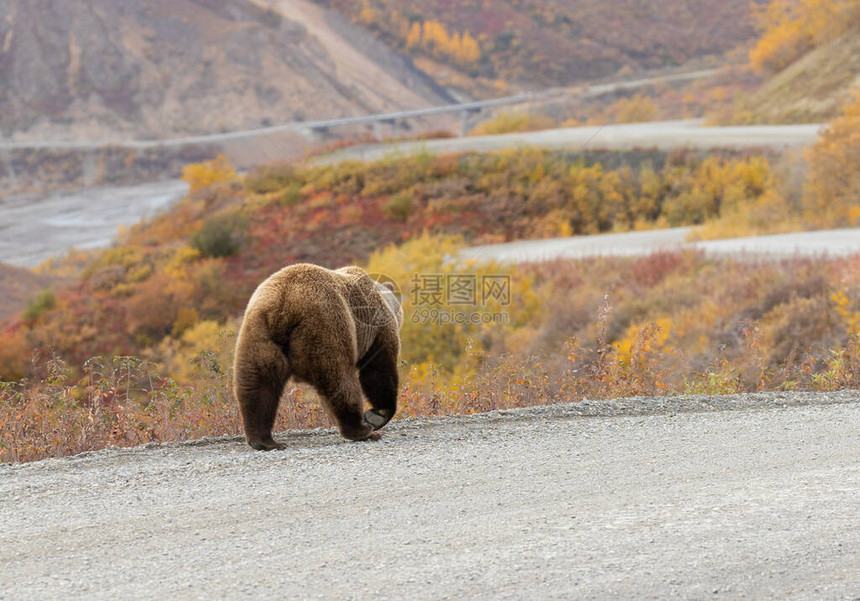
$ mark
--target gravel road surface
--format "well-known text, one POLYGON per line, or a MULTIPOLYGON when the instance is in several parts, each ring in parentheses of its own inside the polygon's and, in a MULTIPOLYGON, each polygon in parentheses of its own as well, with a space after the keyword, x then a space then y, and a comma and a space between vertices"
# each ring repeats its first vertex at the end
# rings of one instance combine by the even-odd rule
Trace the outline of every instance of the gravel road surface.
POLYGON ((345 443, 326 430, 281 434, 286 451, 255 453, 235 438, 105 451, 23 465, 0 466, 0 599, 223 599, 263 597, 341 599, 672 599, 860 599, 860 391, 825 394, 778 394, 601 401, 468 416, 392 422, 380 443, 345 443))

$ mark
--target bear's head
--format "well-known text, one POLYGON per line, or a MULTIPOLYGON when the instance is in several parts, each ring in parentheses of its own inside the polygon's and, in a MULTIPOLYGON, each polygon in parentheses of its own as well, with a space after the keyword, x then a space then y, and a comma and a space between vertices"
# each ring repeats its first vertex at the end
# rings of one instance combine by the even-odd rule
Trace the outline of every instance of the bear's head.
POLYGON ((382 297, 397 323, 398 331, 402 326, 404 317, 402 307, 402 298, 396 285, 393 281, 389 280, 380 281, 376 278, 374 281, 382 297))

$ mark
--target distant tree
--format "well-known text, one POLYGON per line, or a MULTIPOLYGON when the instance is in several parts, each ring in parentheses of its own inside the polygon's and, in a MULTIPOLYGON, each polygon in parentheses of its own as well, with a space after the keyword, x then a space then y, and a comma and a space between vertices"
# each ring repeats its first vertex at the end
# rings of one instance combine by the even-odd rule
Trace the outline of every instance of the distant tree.
POLYGON ((236 179, 237 175, 235 170, 223 155, 219 155, 215 159, 206 162, 191 164, 183 168, 181 177, 189 186, 192 193, 198 190, 203 189, 217 183, 236 179))
POLYGON ((846 226, 860 224, 860 92, 854 102, 845 109, 843 115, 834 121, 814 145, 805 154, 810 167, 809 177, 804 189, 803 204, 808 215, 818 222, 828 226, 846 226))

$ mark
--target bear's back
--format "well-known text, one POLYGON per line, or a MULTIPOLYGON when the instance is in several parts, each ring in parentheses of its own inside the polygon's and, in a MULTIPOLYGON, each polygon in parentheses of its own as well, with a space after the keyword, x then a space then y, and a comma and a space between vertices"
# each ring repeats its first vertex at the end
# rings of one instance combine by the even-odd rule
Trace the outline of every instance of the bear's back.
POLYGON ((259 322, 261 328, 267 329, 278 343, 285 343, 289 333, 300 323, 334 320, 343 324, 349 330, 342 333, 343 338, 354 338, 358 357, 363 356, 373 343, 382 328, 395 328, 394 333, 399 329, 398 317, 381 293, 375 281, 361 268, 354 266, 344 267, 334 270, 311 264, 295 264, 281 269, 262 282, 251 297, 244 319, 259 322))

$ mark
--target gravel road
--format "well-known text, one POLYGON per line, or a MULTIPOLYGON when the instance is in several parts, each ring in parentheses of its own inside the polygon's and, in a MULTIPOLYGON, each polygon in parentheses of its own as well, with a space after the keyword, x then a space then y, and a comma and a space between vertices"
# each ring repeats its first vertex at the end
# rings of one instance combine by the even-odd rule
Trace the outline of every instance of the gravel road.
POLYGON ((461 258, 516 263, 549 260, 561 258, 574 259, 597 256, 635 256, 646 255, 663 250, 697 250, 711 256, 754 256, 759 258, 828 257, 848 256, 860 253, 860 228, 852 228, 692 242, 685 242, 693 227, 678 227, 666 229, 535 240, 522 240, 506 243, 471 247, 461 250, 461 258))
POLYGON ((219 599, 276 597, 338 599, 549 599, 592 598, 860 599, 860 391, 825 394, 776 394, 602 401, 469 416, 392 422, 380 443, 346 443, 324 430, 281 434, 286 451, 255 453, 235 438, 104 451, 30 464, 0 466, 0 599, 219 599))
MULTIPOLYGON (((44 198, 12 199, 0 200, 0 262, 31 267, 52 256, 59 255, 73 247, 84 248, 109 245, 120 225, 129 225, 167 206, 186 192, 188 186, 179 180, 128 186, 109 186, 57 193, 44 198)), ((473 151, 490 151, 527 146, 575 150, 586 147, 615 149, 696 147, 767 147, 778 149, 808 145, 814 142, 823 126, 818 124, 775 126, 702 127, 700 121, 688 120, 558 129, 511 134, 457 138, 350 147, 315 160, 327 164, 356 159, 368 160, 427 151, 437 153, 473 151)))
POLYGON ((316 159, 314 163, 327 164, 350 160, 370 161, 425 152, 438 154, 462 152, 487 152, 515 148, 532 147, 578 151, 584 148, 597 149, 626 150, 640 148, 656 148, 667 150, 682 148, 708 149, 713 148, 767 148, 778 150, 802 147, 814 143, 825 124, 725 126, 704 127, 701 120, 670 121, 563 128, 506 134, 360 145, 345 148, 316 159))

